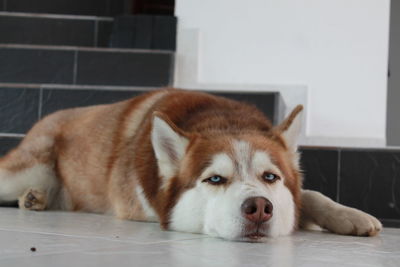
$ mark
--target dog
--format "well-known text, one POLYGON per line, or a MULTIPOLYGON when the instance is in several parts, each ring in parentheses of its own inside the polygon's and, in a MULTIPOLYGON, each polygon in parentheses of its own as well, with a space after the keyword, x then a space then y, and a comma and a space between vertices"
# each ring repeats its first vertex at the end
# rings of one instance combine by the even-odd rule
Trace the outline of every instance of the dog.
POLYGON ((297 149, 297 141, 301 126, 302 106, 297 106, 280 125, 274 126, 255 106, 204 93, 167 88, 146 93, 128 100, 114 104, 70 109, 56 112, 37 122, 27 134, 18 147, 0 159, 0 202, 17 201, 21 209, 38 211, 52 209, 112 214, 122 219, 159 222, 162 229, 204 234, 231 240, 262 242, 269 238, 289 234, 300 227, 305 228, 315 225, 338 234, 365 236, 374 236, 383 228, 377 219, 361 211, 341 205, 315 191, 302 190, 302 180, 297 149))

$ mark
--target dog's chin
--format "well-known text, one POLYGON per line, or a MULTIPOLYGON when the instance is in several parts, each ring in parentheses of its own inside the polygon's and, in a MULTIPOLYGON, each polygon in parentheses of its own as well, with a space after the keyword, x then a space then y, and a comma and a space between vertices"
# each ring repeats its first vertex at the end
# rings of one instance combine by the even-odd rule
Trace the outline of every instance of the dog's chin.
POLYGON ((261 232, 251 232, 253 233, 248 233, 241 236, 235 239, 237 241, 244 242, 259 243, 266 242, 268 238, 268 237, 265 233, 261 232))

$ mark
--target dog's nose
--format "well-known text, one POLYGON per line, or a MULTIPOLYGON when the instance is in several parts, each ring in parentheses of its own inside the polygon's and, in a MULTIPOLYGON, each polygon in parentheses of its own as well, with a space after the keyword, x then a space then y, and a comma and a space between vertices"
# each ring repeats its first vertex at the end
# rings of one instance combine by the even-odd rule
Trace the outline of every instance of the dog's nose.
POLYGON ((259 224, 259 223, 263 223, 269 220, 272 216, 273 205, 272 204, 269 200, 263 197, 252 197, 247 199, 246 199, 241 206, 242 215, 247 219, 252 222, 259 224))

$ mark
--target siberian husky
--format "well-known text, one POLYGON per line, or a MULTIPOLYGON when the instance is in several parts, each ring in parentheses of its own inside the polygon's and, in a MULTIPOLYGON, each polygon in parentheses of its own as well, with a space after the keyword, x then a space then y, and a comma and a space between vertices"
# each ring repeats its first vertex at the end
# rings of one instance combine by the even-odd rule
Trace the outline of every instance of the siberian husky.
POLYGON ((142 221, 158 221, 163 229, 205 234, 231 240, 254 241, 263 241, 270 237, 290 234, 299 227, 307 227, 313 223, 334 233, 367 236, 376 235, 381 229, 381 224, 377 219, 361 211, 338 204, 318 192, 301 189, 302 181, 297 150, 297 139, 301 124, 302 106, 297 106, 280 125, 273 127, 268 119, 253 106, 204 93, 171 89, 151 92, 119 103, 59 111, 44 118, 31 129, 18 147, 0 159, 0 202, 19 200, 19 208, 31 210, 55 209, 113 214, 119 218, 142 221))

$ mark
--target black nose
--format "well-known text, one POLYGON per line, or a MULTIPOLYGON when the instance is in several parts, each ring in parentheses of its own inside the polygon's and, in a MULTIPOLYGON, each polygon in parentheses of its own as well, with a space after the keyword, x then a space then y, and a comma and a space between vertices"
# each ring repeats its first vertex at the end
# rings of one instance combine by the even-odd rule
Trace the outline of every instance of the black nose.
POLYGON ((263 197, 253 197, 246 199, 241 206, 242 215, 248 220, 250 221, 258 224, 263 223, 269 220, 272 216, 273 205, 272 204, 269 200, 263 197))

